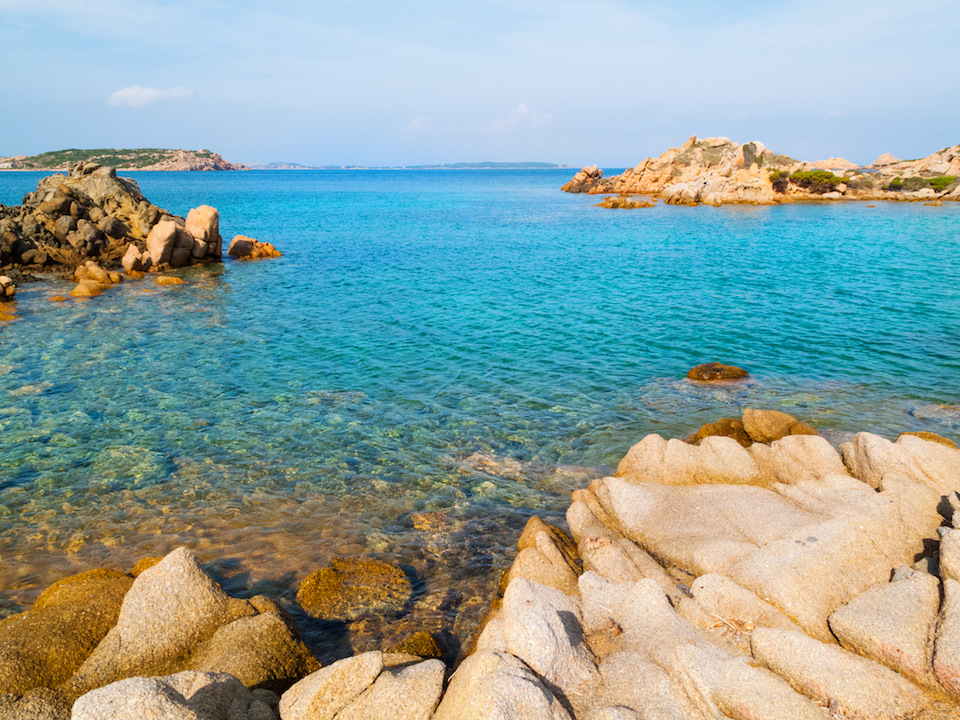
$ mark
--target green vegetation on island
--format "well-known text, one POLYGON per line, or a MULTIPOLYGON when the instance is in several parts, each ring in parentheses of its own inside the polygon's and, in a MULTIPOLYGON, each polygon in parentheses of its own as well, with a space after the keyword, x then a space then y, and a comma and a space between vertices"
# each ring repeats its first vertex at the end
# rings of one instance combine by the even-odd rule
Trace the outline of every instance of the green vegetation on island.
POLYGON ((245 166, 227 162, 218 154, 209 150, 195 150, 148 148, 136 149, 70 149, 46 152, 33 156, 17 156, 0 158, 0 168, 22 170, 67 170, 73 165, 79 162, 93 162, 106 167, 113 167, 126 170, 226 170, 245 169, 245 166))

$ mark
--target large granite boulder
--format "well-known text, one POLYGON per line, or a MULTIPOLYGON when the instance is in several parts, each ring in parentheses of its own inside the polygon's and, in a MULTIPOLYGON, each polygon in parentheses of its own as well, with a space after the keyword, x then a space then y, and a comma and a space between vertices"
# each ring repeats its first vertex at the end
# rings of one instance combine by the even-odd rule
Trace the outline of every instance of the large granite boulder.
POLYGON ((119 681, 88 693, 79 698, 73 706, 71 720, 145 720, 155 718, 159 720, 280 720, 275 695, 266 691, 250 691, 237 678, 225 673, 204 673, 185 671, 174 675, 159 677, 135 677, 119 681))
POLYGON ((139 575, 124 598, 116 624, 84 662, 65 688, 74 697, 116 681, 137 675, 163 675, 187 670, 226 671, 235 673, 252 687, 284 687, 320 666, 297 635, 293 624, 280 615, 276 606, 264 598, 245 600, 230 598, 201 569, 193 552, 185 548, 179 548, 139 575))

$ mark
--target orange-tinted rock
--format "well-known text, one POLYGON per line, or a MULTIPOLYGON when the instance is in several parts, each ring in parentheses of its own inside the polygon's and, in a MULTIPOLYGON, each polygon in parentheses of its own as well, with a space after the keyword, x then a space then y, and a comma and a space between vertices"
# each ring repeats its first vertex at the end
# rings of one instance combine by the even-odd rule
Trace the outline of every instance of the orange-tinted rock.
POLYGON ((298 600, 307 613, 314 617, 328 619, 353 620, 370 613, 380 614, 400 611, 413 595, 412 584, 402 569, 376 560, 354 559, 334 559, 330 566, 312 574, 303 581, 298 592, 298 600))
POLYGON ((75 297, 86 298, 99 296, 102 292, 100 283, 92 280, 84 279, 70 292, 70 296, 75 297))
POLYGON ((749 447, 753 442, 744 429, 743 423, 739 420, 731 418, 724 418, 716 422, 703 425, 696 434, 685 440, 691 444, 699 445, 701 441, 707 437, 717 436, 728 437, 732 438, 744 447, 749 447))
POLYGON ((749 376, 748 371, 738 367, 717 362, 713 362, 697 366, 688 371, 686 378, 702 382, 712 382, 717 381, 741 379, 749 376))
POLYGON ((167 276, 161 275, 156 278, 157 284, 162 285, 169 285, 184 284, 184 282, 181 278, 173 276, 167 276))
POLYGON ((161 221, 152 228, 146 240, 147 249, 155 264, 170 262, 171 256, 176 243, 178 226, 172 221, 161 221))
POLYGON ((237 258, 249 257, 256 247, 257 240, 241 235, 237 235, 232 240, 228 249, 228 255, 237 258))
POLYGON ((66 296, 56 295, 49 298, 49 302, 63 302, 69 299, 66 296))

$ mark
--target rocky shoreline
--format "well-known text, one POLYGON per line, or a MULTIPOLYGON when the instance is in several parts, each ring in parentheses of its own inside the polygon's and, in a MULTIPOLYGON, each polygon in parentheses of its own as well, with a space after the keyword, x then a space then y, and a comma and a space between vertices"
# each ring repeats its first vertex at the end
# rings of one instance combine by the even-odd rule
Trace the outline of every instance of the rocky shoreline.
MULTIPOLYGON (((858 167, 842 158, 808 163, 771 152, 759 141, 741 145, 722 137, 700 139, 694 135, 678 148, 672 148, 655 159, 649 158, 620 174, 605 178, 597 166, 583 168, 561 189, 571 193, 634 195, 651 196, 669 204, 719 206, 725 204, 771 205, 801 201, 880 200, 925 202, 933 204, 960 199, 960 145, 945 148, 921 160, 901 161, 886 153, 868 166, 858 167)), ((632 209, 649 205, 608 198, 600 207, 632 209)))
MULTIPOLYGON (((176 216, 146 200, 134 179, 119 177, 115 169, 90 162, 81 162, 72 166, 67 175, 54 175, 43 178, 35 191, 26 195, 21 206, 0 206, 0 300, 14 300, 16 285, 31 281, 38 274, 72 275, 79 287, 70 295, 90 298, 123 278, 110 276, 112 271, 122 271, 127 279, 139 277, 139 273, 160 273, 190 266, 221 262, 224 242, 219 231, 219 212, 206 204, 190 210, 186 218, 176 216)), ((238 259, 280 257, 275 246, 239 234, 229 244, 226 254, 238 259)))
MULTIPOLYGON (((630 449, 613 475, 574 492, 566 517, 570 533, 532 517, 518 541, 518 552, 471 653, 457 668, 429 633, 418 632, 399 645, 354 655, 321 668, 292 616, 267 597, 231 598, 203 571, 191 549, 179 548, 163 558, 144 558, 130 573, 98 569, 62 580, 46 590, 29 611, 0 621, 0 714, 6 718, 175 718, 291 720, 314 718, 581 718, 586 720, 862 718, 866 720, 945 720, 960 715, 960 507, 960 450, 947 438, 904 433, 894 442, 863 432, 836 450, 813 428, 780 411, 747 409, 741 418, 709 423, 685 442, 648 435, 630 449)), ((402 571, 374 560, 354 557, 303 577, 297 599, 308 615, 319 618, 352 618, 393 612, 411 597, 410 581, 402 571)), ((690 371, 696 382, 738 382, 738 368, 713 364, 690 371)))

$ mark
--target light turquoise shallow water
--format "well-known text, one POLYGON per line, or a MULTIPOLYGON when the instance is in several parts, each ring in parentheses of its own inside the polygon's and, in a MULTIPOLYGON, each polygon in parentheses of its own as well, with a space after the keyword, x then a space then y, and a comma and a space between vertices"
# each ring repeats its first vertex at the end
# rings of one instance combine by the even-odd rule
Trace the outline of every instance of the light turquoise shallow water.
MULTIPOLYGON (((300 579, 338 554, 373 553, 408 566, 419 578, 418 595, 405 620, 467 638, 512 556, 518 532, 532 513, 559 521, 572 491, 615 465, 630 445, 650 431, 681 438, 705 423, 753 407, 783 409, 823 430, 836 443, 858 429, 894 437, 902 430, 931 430, 960 440, 960 207, 896 203, 690 208, 611 211, 590 207, 600 199, 559 192, 570 171, 318 171, 271 173, 133 173, 148 199, 181 215, 202 202, 219 208, 224 238, 240 232, 275 243, 284 258, 187 271, 183 287, 127 283, 89 302, 49 303, 47 297, 70 286, 40 282, 20 290, 21 320, 0 327, 0 615, 28 605, 42 587, 67 573, 108 564, 128 569, 139 557, 189 544, 233 592, 264 591, 291 602, 300 579), (723 388, 698 387, 682 379, 689 366, 716 359, 750 368, 753 381, 723 388), (430 530, 416 512, 436 511, 430 530)), ((351 626, 350 639, 358 648, 400 634, 401 618, 351 626)), ((35 187, 39 174, 0 173, 0 203, 13 204, 35 187)), ((331 628, 314 627, 319 645, 331 628)))

